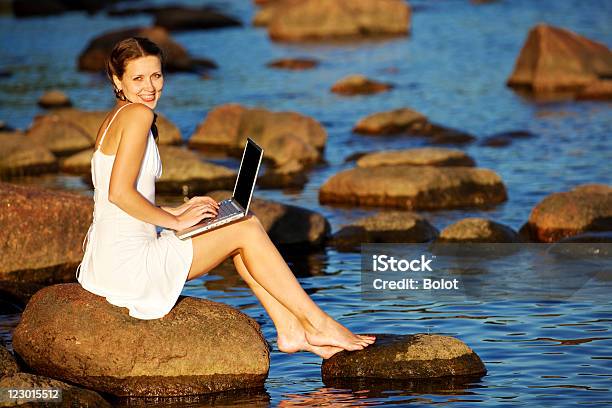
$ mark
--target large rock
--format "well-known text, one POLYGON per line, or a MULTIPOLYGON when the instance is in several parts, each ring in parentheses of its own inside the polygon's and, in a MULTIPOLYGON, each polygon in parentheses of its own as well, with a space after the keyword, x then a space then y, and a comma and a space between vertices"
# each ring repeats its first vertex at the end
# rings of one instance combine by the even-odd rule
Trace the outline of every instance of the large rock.
POLYGON ((103 71, 105 68, 105 62, 115 44, 123 39, 134 36, 146 37, 156 43, 163 51, 166 59, 165 68, 168 72, 181 71, 200 71, 204 69, 216 68, 216 64, 210 60, 193 58, 187 52, 185 48, 173 40, 166 29, 159 27, 139 27, 118 30, 105 33, 93 39, 79 56, 78 63, 79 70, 88 71, 103 71))
POLYGON ((58 163, 56 157, 49 149, 42 145, 33 144, 22 132, 0 132, 0 179, 8 179, 25 175, 35 175, 43 173, 54 172, 58 170, 58 163))
MULTIPOLYGON (((296 206, 284 204, 270 200, 266 200, 253 197, 251 203, 250 209, 259 219, 273 242, 278 245, 302 245, 319 246, 326 240, 331 228, 329 223, 325 217, 314 211, 296 206)), ((231 191, 211 191, 206 194, 218 201, 231 197, 231 191)))
POLYGON ((301 1, 287 1, 273 7, 266 18, 255 19, 258 24, 267 24, 270 38, 274 40, 288 41, 321 40, 340 38, 361 38, 368 37, 408 35, 410 27, 410 7, 406 2, 399 0, 303 0, 301 1))
POLYGON ((435 147, 426 147, 424 148, 417 148, 398 150, 391 150, 369 153, 362 156, 357 160, 356 165, 359 167, 373 167, 391 165, 417 165, 440 166, 458 166, 475 167, 475 162, 471 157, 461 150, 435 147))
MULTIPOLYGON (((95 142, 99 130, 103 122, 109 111, 85 111, 77 109, 59 109, 45 115, 53 118, 57 117, 69 122, 81 128, 87 134, 91 141, 92 147, 95 142)), ((178 127, 164 116, 157 112, 156 125, 158 129, 158 144, 180 144, 182 141, 182 136, 178 127)))
POLYGON ((0 182, 0 248, 2 248, 2 262, 0 262, 0 280, 47 283, 62 282, 74 280, 75 271, 83 256, 82 243, 92 219, 93 199, 78 194, 0 182))
POLYGON ((506 189, 500 177, 492 170, 480 168, 395 165, 366 168, 355 168, 342 171, 329 178, 319 189, 319 201, 323 204, 349 204, 353 205, 398 207, 410 210, 437 210, 455 208, 487 206, 505 201, 507 197, 506 189))
POLYGON ((51 151, 54 155, 66 156, 90 147, 92 143, 90 139, 83 129, 55 115, 45 115, 36 117, 32 125, 27 131, 25 135, 29 142, 35 145, 43 146, 51 151))
POLYGON ((344 95, 364 95, 378 93, 388 91, 394 88, 392 84, 372 80, 363 75, 349 75, 336 82, 331 89, 332 92, 344 95))
POLYGON ((236 178, 236 172, 226 167, 201 160, 197 153, 181 147, 169 146, 160 146, 159 148, 162 165, 162 175, 156 183, 156 191, 160 193, 183 194, 202 194, 209 190, 233 188, 236 178))
POLYGON ((320 123, 313 119, 295 112, 274 112, 259 108, 247 108, 237 104, 226 104, 217 107, 210 111, 203 122, 199 125, 189 141, 190 146, 198 148, 207 148, 241 156, 247 137, 252 137, 265 151, 264 156, 278 166, 293 160, 303 163, 309 163, 320 160, 327 137, 327 133, 320 123))
POLYGON ((1 406, 51 406, 61 408, 82 407, 99 408, 110 408, 111 404, 104 399, 101 395, 96 392, 78 387, 74 385, 48 377, 20 372, 0 379, 0 388, 23 389, 61 389, 61 400, 56 401, 52 400, 40 400, 40 402, 29 402, 25 399, 21 399, 13 400, 14 404, 1 406))
POLYGON ((462 131, 446 127, 430 122, 426 116, 409 108, 401 108, 388 111, 375 113, 360 119, 352 130, 357 133, 371 135, 380 135, 403 134, 428 137, 430 143, 437 144, 461 144, 473 141, 475 137, 462 131))
POLYGON ((241 26, 241 22, 233 17, 227 16, 211 8, 197 8, 177 6, 160 7, 152 12, 155 18, 154 26, 159 26, 174 31, 180 30, 205 29, 213 29, 226 27, 241 26))
POLYGON ((521 228, 521 233, 531 240, 542 242, 554 242, 564 238, 586 232, 605 231, 612 231, 612 187, 605 185, 588 184, 579 186, 568 192, 553 193, 546 197, 533 208, 530 214, 528 222, 521 228))
POLYGON ((383 334, 375 334, 377 338, 375 343, 364 349, 350 352, 342 351, 323 361, 321 371, 324 382, 338 378, 374 378, 385 380, 432 379, 452 376, 471 376, 484 375, 487 371, 483 363, 477 354, 461 340, 452 337, 432 334, 399 335, 383 334))
POLYGON ((438 234, 437 229, 425 218, 413 212, 391 211, 387 211, 359 219, 349 225, 344 226, 332 236, 331 244, 343 250, 350 250, 359 249, 360 244, 365 243, 418 243, 432 241, 438 234))
POLYGON ((604 44, 593 41, 568 30, 544 24, 539 24, 532 28, 516 62, 513 72, 507 81, 510 87, 525 88, 535 92, 566 91, 578 91, 601 79, 612 77, 612 53, 604 44))
POLYGON ((484 218, 474 217, 470 217, 458 221, 448 226, 441 231, 437 241, 440 242, 463 242, 478 243, 482 242, 493 243, 515 243, 520 241, 518 234, 514 230, 507 226, 484 218))
POLYGON ((99 391, 119 396, 175 396, 215 392, 263 386, 269 370, 269 348, 257 322, 231 306, 207 300, 181 296, 173 309, 161 319, 142 320, 129 317, 127 308, 113 306, 103 298, 85 290, 78 284, 60 284, 45 288, 36 293, 29 302, 13 335, 14 350, 36 374, 47 375, 99 391))
POLYGON ((91 161, 93 156, 94 150, 93 148, 89 148, 62 159, 60 159, 60 171, 71 174, 78 174, 82 175, 91 173, 91 161))

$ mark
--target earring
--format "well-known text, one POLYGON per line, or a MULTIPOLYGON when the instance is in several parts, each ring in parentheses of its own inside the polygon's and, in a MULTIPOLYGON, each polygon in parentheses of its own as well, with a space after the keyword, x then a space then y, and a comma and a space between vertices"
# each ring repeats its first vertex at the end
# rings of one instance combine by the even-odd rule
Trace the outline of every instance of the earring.
POLYGON ((117 98, 123 101, 127 100, 123 92, 123 90, 117 90, 117 88, 114 88, 114 92, 117 98))

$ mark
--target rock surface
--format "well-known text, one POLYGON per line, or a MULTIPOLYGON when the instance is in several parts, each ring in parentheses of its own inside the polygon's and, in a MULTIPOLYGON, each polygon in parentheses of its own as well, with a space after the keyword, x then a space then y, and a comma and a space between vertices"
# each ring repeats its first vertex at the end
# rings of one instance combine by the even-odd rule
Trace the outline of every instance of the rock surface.
POLYGON ((521 229, 522 234, 532 240, 540 242, 554 242, 564 238, 586 232, 607 231, 612 231, 612 187, 601 184, 587 184, 579 186, 568 192, 553 193, 547 196, 532 209, 528 221, 521 229))
POLYGON ((0 248, 3 248, 0 266, 0 280, 45 283, 61 282, 74 280, 75 271, 83 256, 82 243, 92 219, 93 205, 92 198, 73 193, 0 182, 0 248))
POLYGON ((360 243, 414 243, 427 242, 433 240, 438 234, 437 229, 425 218, 415 213, 398 211, 386 211, 359 219, 349 225, 344 226, 332 236, 330 244, 344 250, 350 250, 359 249, 360 243))
POLYGON ((507 81, 508 86, 518 88, 526 88, 536 93, 556 91, 578 91, 602 79, 612 77, 612 53, 604 44, 596 42, 565 29, 543 24, 539 24, 532 28, 516 62, 513 72, 507 81))
POLYGON ((49 286, 36 293, 29 302, 13 335, 14 350, 36 374, 48 375, 89 388, 118 396, 176 396, 207 393, 263 386, 269 370, 269 349, 256 321, 232 307, 207 300, 181 296, 173 309, 163 318, 151 320, 142 320, 129 317, 127 308, 113 306, 102 297, 84 290, 78 283, 49 286))
POLYGON ((84 71, 103 71, 105 67, 105 61, 111 51, 113 46, 119 41, 127 37, 138 36, 148 38, 157 44, 163 51, 166 59, 165 66, 166 72, 185 71, 193 71, 198 72, 204 69, 216 68, 216 64, 210 60, 193 58, 187 52, 185 48, 172 39, 167 30, 161 27, 140 27, 136 28, 123 29, 107 32, 94 38, 81 53, 78 59, 78 69, 84 71))
POLYGON ((393 88, 392 84, 372 80, 362 75, 350 75, 343 78, 334 84, 331 89, 332 92, 344 95, 366 95, 389 91, 393 88))
POLYGON ((462 144, 472 142, 476 138, 465 132, 459 130, 446 127, 430 122, 426 116, 409 108, 401 108, 388 111, 380 112, 369 115, 359 120, 352 130, 356 133, 371 135, 382 135, 405 134, 415 136, 421 136, 429 138, 429 142, 433 144, 462 144))
POLYGON ((56 115, 46 115, 42 116, 37 116, 34 120, 32 126, 26 131, 25 136, 29 141, 33 145, 43 146, 51 151, 54 155, 63 156, 70 155, 87 148, 91 146, 92 142, 83 129, 68 121, 62 119, 56 115))
POLYGON ((450 376, 482 375, 486 373, 486 369, 480 358, 473 350, 460 340, 449 336, 421 334, 407 335, 375 334, 377 338, 376 342, 364 349, 351 352, 342 351, 323 361, 321 368, 322 376, 324 381, 335 378, 376 378, 390 380, 431 379, 450 376))
POLYGON ((487 206, 505 201, 507 197, 506 189, 500 177, 492 170, 480 168, 395 165, 366 168, 355 168, 339 172, 327 180, 319 189, 319 201, 323 204, 339 204, 398 207, 410 210, 436 210, 454 208, 487 206))
POLYGON ((416 165, 439 166, 459 166, 474 167, 476 162, 462 150, 434 147, 426 147, 424 148, 417 148, 398 150, 390 150, 368 153, 358 158, 356 165, 359 167, 373 167, 389 165, 416 165))
POLYGON ((62 389, 61 402, 54 402, 50 401, 46 403, 38 402, 25 402, 28 400, 19 400, 15 401, 15 406, 50 406, 62 408, 76 407, 105 408, 110 408, 111 404, 109 403, 96 392, 78 387, 71 384, 48 377, 20 372, 0 379, 0 388, 27 389, 32 389, 36 388, 41 389, 62 389))
POLYGON ((6 376, 10 376, 20 371, 17 363, 14 357, 10 351, 0 342, 0 378, 6 376))
MULTIPOLYGON (((318 213, 304 208, 268 200, 261 199, 253 197, 250 209, 259 219, 273 242, 277 245, 304 245, 317 246, 322 244, 326 240, 331 228, 329 223, 325 217, 318 213)), ((231 197, 231 191, 211 191, 206 194, 218 201, 226 198, 231 197)))
POLYGON ((0 179, 8 179, 25 175, 35 175, 57 171, 58 167, 58 162, 55 156, 49 149, 42 145, 33 144, 22 132, 0 132, 0 179))
POLYGON ((160 155, 162 163, 162 175, 156 183, 156 191, 160 193, 179 194, 202 194, 209 190, 234 188, 236 176, 236 172, 226 167, 201 160, 197 153, 181 147, 169 146, 159 146, 160 155))
POLYGON ((68 96, 63 92, 59 90, 51 90, 46 92, 40 97, 38 101, 38 105, 44 108, 70 107, 72 104, 68 96))
POLYGON ((400 0, 310 0, 294 1, 290 0, 277 4, 272 4, 272 8, 265 8, 263 12, 268 16, 256 18, 256 24, 267 25, 270 38, 274 40, 287 41, 322 40, 340 38, 358 38, 382 36, 399 36, 408 34, 410 27, 410 8, 408 4, 400 0))
POLYGON ((516 231, 507 226, 484 218, 474 217, 470 217, 458 221, 448 226, 441 231, 437 241, 440 242, 465 242, 476 243, 480 242, 499 243, 515 243, 520 241, 519 237, 516 231))

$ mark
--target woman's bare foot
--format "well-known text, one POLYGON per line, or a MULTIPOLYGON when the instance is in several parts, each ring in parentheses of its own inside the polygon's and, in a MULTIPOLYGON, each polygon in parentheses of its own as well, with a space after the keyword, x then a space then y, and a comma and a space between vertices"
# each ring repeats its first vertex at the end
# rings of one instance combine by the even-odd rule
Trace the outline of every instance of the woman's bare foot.
POLYGON ((362 349, 375 342, 375 336, 363 335, 356 335, 326 314, 319 321, 314 323, 314 327, 304 329, 307 342, 314 346, 330 346, 339 347, 351 351, 362 349))
POLYGON ((279 333, 277 339, 277 345, 280 351, 287 353, 292 353, 300 351, 308 351, 318 355, 324 359, 328 359, 329 358, 338 352, 343 350, 342 348, 333 346, 315 346, 309 343, 306 339, 304 330, 301 327, 293 329, 288 333, 279 333))

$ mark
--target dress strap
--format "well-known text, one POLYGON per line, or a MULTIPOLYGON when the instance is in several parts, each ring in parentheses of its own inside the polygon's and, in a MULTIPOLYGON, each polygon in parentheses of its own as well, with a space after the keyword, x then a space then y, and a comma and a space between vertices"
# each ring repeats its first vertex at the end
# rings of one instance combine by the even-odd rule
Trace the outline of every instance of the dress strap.
POLYGON ((101 148, 100 147, 107 132, 111 124, 121 109, 125 108, 124 107, 129 105, 133 103, 134 102, 130 102, 130 103, 124 105, 119 108, 115 113, 109 122, 106 128, 103 133, 97 148, 101 148))

